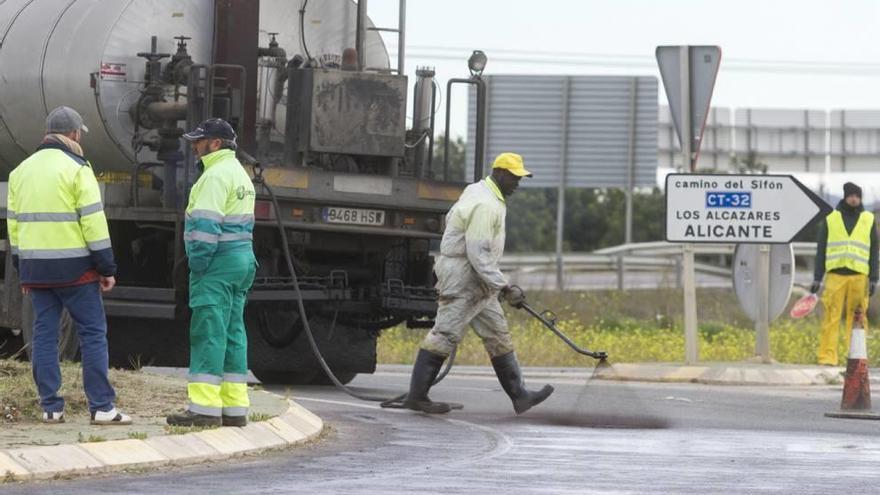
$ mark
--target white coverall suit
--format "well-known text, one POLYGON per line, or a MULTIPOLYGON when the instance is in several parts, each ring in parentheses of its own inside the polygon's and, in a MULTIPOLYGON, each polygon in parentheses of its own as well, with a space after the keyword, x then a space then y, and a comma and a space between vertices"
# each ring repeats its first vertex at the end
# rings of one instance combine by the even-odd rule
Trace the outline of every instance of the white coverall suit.
POLYGON ((501 289, 508 285, 508 281, 499 268, 498 263, 504 251, 506 207, 504 197, 491 177, 467 186, 446 217, 446 228, 441 242, 440 253, 434 268, 438 280, 439 304, 434 326, 422 343, 422 349, 447 357, 462 339, 466 327, 470 323, 481 339, 488 353, 492 358, 513 352, 513 343, 498 296, 501 289))

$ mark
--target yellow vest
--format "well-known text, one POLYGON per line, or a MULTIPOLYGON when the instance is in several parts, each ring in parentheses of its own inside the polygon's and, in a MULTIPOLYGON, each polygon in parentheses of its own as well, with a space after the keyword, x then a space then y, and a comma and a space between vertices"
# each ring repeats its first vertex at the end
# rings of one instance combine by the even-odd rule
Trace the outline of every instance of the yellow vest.
POLYGON ((7 223, 10 250, 23 284, 57 284, 75 281, 89 269, 95 269, 102 275, 109 276, 115 274, 116 266, 113 258, 109 232, 98 183, 88 162, 83 158, 68 152, 58 146, 44 145, 9 174, 7 208, 7 223))
POLYGON ((825 267, 826 272, 834 269, 847 268, 856 272, 867 275, 870 270, 869 264, 870 250, 870 235, 874 222, 874 214, 866 211, 862 212, 851 234, 847 233, 840 210, 836 210, 827 216, 828 235, 826 248, 825 267))
POLYGON ((195 273, 204 272, 208 267, 215 254, 244 253, 252 253, 252 235, 254 224, 255 189, 250 177, 236 158, 234 150, 222 149, 204 156, 202 160, 205 170, 191 190, 185 220, 184 240, 190 268, 195 273))

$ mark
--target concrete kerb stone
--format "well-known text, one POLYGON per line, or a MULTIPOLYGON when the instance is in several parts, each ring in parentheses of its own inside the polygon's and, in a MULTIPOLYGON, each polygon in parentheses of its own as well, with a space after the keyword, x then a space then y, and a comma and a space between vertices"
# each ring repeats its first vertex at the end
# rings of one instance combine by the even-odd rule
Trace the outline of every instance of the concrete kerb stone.
POLYGON ((34 479, 47 479, 60 476, 96 474, 138 467, 152 467, 170 464, 179 465, 215 460, 294 445, 315 437, 323 431, 323 420, 290 399, 286 399, 289 407, 282 415, 259 423, 252 423, 242 428, 221 428, 178 435, 168 435, 141 440, 130 439, 68 445, 29 447, 0 451, 0 483, 4 480, 24 481, 34 479))
POLYGON ((166 435, 148 438, 143 442, 169 459, 171 464, 178 465, 198 463, 210 460, 219 460, 227 457, 222 455, 215 449, 208 444, 196 437, 191 435, 166 435))
POLYGON ((6 452, 12 459, 23 467, 34 479, 48 479, 53 477, 85 473, 96 473, 105 472, 107 468, 104 464, 78 445, 58 445, 53 446, 30 447, 10 450, 6 452))
POLYGON ((84 443, 79 446, 106 466, 113 468, 121 468, 135 466, 144 467, 160 465, 170 463, 168 458, 143 441, 135 439, 125 439, 112 441, 84 443))
POLYGON ((596 372, 595 378, 607 380, 679 383, 685 382, 718 385, 756 385, 785 386, 826 385, 839 380, 840 368, 822 368, 815 366, 803 366, 805 367, 768 365, 752 366, 741 366, 736 363, 727 364, 697 365, 679 365, 648 363, 620 363, 596 372))
POLYGON ((29 471, 25 469, 22 465, 16 462, 7 454, 0 452, 0 480, 7 476, 11 476, 15 479, 28 479, 32 476, 29 471))
POLYGON ((283 439, 289 444, 296 444, 304 441, 310 438, 307 434, 292 426, 278 417, 276 417, 262 423, 266 426, 266 428, 283 439))

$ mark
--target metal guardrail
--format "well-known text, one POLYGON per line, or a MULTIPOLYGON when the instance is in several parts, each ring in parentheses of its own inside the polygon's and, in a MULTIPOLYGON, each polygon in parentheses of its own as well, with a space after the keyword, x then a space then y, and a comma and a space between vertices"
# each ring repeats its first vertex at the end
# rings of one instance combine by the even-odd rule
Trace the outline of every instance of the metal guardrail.
MULTIPOLYGON (((618 271, 618 288, 624 288, 624 274, 628 271, 649 271, 668 270, 680 274, 683 244, 659 241, 625 244, 602 249, 589 253, 565 253, 562 260, 566 271, 618 271)), ((528 254, 508 254, 503 256, 500 262, 502 270, 524 273, 556 270, 557 260, 555 253, 530 253, 528 254)), ((735 244, 694 244, 695 255, 734 255, 735 244)), ((728 276, 732 273, 729 266, 698 261, 695 265, 695 272, 719 276, 728 276)), ((816 243, 810 242, 791 243, 796 257, 811 259, 815 257, 816 243)))

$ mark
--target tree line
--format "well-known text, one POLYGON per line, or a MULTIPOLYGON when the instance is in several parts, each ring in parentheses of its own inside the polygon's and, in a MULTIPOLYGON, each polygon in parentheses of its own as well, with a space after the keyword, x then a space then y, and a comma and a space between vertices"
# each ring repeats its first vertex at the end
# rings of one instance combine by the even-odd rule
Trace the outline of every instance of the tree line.
MULTIPOLYGON (((626 199, 623 189, 606 188, 570 189, 565 191, 565 208, 563 250, 571 252, 587 252, 625 243, 626 199)), ((556 232, 557 189, 539 189, 521 188, 508 200, 506 252, 547 252, 556 250, 556 232)), ((637 189, 633 196, 633 218, 632 239, 634 243, 665 240, 665 196, 659 187, 637 189)), ((450 142, 450 177, 464 177, 466 144, 463 138, 459 137, 450 142)), ((752 152, 747 157, 731 159, 731 169, 737 174, 766 174, 768 167, 752 152)), ((445 138, 440 135, 435 143, 435 163, 442 163, 445 138)), ((816 226, 811 226, 798 236, 794 241, 815 241, 816 226)), ((720 173, 713 169, 700 169, 697 173, 720 173)))

